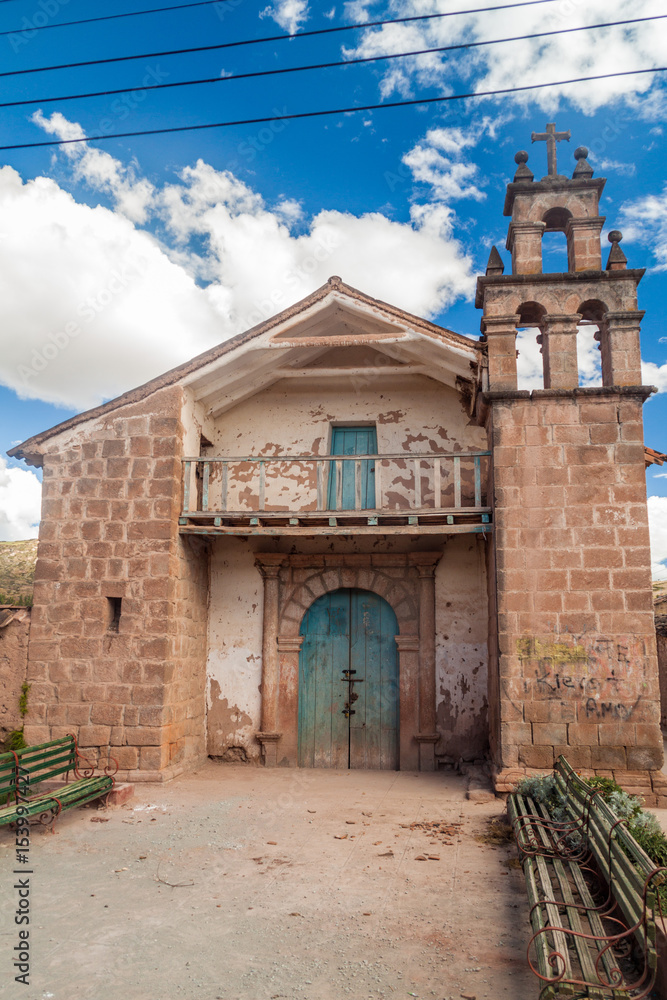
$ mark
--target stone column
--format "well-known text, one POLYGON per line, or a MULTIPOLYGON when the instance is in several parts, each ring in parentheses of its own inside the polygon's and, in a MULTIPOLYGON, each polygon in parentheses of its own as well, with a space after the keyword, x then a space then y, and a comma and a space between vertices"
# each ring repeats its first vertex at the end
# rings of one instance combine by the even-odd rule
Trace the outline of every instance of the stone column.
POLYGON ((600 271, 602 267, 600 238, 605 219, 599 215, 585 218, 569 218, 565 227, 568 255, 568 271, 575 272, 590 270, 600 271))
POLYGON ((632 310, 621 312, 610 312, 605 315, 604 321, 600 323, 600 331, 598 336, 602 358, 602 369, 603 385, 631 385, 636 386, 642 384, 640 345, 640 324, 645 312, 640 310, 632 310))
POLYGON ((418 635, 400 635, 395 637, 399 656, 399 723, 400 727, 399 748, 399 770, 419 770, 419 753, 417 741, 419 733, 419 700, 418 695, 420 639, 418 635))
POLYGON ((281 732, 280 751, 280 764, 286 766, 298 766, 298 704, 299 682, 299 655, 304 639, 302 635, 292 636, 278 635, 277 645, 279 664, 279 675, 277 725, 281 732))
POLYGON ((515 314, 506 316, 483 317, 481 324, 481 329, 487 340, 488 367, 489 389, 517 389, 517 379, 516 324, 518 318, 515 314))
POLYGON ((539 337, 543 358, 544 388, 567 389, 575 388, 579 385, 577 348, 577 330, 580 319, 579 315, 562 315, 546 314, 540 324, 541 333, 539 337))
POLYGON ((277 640, 278 632, 279 600, 279 571, 286 557, 282 554, 261 554, 256 557, 256 563, 264 580, 264 599, 263 618, 261 731, 255 735, 264 749, 265 766, 275 766, 277 757, 277 744, 281 734, 277 732, 278 688, 279 681, 277 640))
POLYGON ((513 275, 528 274, 541 274, 543 269, 542 258, 542 237, 546 227, 545 222, 518 222, 512 221, 509 226, 506 247, 512 253, 512 271, 513 275))
POLYGON ((439 737, 436 731, 435 632, 435 567, 441 554, 423 553, 412 553, 409 561, 417 568, 419 575, 419 636, 420 640, 419 661, 419 732, 416 737, 419 747, 419 769, 425 771, 435 770, 435 744, 439 737))

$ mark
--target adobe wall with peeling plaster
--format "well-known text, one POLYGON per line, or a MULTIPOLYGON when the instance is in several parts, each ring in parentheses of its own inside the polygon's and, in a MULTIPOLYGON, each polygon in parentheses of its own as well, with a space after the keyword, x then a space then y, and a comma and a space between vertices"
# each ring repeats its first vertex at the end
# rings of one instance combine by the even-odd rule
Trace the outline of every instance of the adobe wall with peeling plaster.
POLYGON ((26 681, 28 656, 28 638, 30 626, 30 610, 26 608, 17 612, 15 618, 4 627, 0 628, 0 743, 4 740, 10 732, 22 728, 23 722, 19 708, 22 685, 26 681))
MULTIPOLYGON (((436 759, 445 762, 481 757, 488 747, 487 696, 487 640, 488 621, 484 543, 468 536, 451 536, 446 544, 423 541, 412 547, 406 539, 388 539, 380 546, 364 540, 336 540, 335 552, 388 552, 411 551, 420 548, 442 549, 443 554, 436 569, 436 696, 437 728, 442 737, 436 747, 436 759)), ((259 747, 253 735, 260 727, 260 700, 263 599, 263 582, 255 563, 255 552, 266 551, 266 539, 215 539, 212 549, 208 638, 207 753, 227 759, 259 759, 259 747)), ((294 546, 281 544, 274 551, 322 552, 334 549, 332 538, 326 546, 314 539, 294 546)))
MULTIPOLYGON (((258 551, 312 552, 387 552, 442 549, 443 554, 436 571, 436 657, 437 723, 441 738, 435 756, 446 762, 482 756, 488 745, 487 702, 487 590, 483 542, 472 536, 451 536, 445 546, 443 537, 431 536, 415 541, 407 538, 363 539, 287 539, 267 545, 267 539, 215 539, 212 544, 208 638, 207 741, 209 754, 227 759, 259 759, 260 748, 253 735, 260 727, 261 707, 263 584, 254 560, 258 551)), ((212 445, 210 453, 217 456, 329 454, 331 424, 376 424, 379 453, 452 452, 484 449, 486 442, 481 428, 472 424, 461 403, 460 393, 423 378, 368 379, 344 394, 339 384, 322 393, 285 381, 234 408, 215 422, 199 423, 212 445)), ((282 502, 303 502, 313 485, 293 471, 280 480, 282 502)), ((236 502, 256 503, 257 482, 250 477, 245 496, 236 497, 236 502)), ((193 408, 190 426, 194 436, 199 416, 193 408)), ((400 490, 405 471, 398 470, 394 491, 400 490)), ((193 455, 199 450, 192 436, 193 455)))

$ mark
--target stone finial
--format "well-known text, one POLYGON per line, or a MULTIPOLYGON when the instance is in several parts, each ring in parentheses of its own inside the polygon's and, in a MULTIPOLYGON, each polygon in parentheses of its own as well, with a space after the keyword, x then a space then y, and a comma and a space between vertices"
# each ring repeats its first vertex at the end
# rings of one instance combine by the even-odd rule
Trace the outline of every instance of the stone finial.
POLYGON ((534 177, 533 173, 526 165, 529 156, 528 152, 524 150, 520 150, 514 155, 515 162, 518 166, 514 178, 514 182, 521 181, 532 181, 534 177))
POLYGON ((328 284, 334 287, 339 286, 342 282, 341 276, 333 275, 328 278, 328 284))
POLYGON ((574 151, 574 157, 577 163, 573 173, 573 178, 588 178, 592 177, 594 172, 593 169, 587 161, 588 151, 587 147, 581 146, 574 151))
POLYGON ((495 244, 491 249, 486 269, 486 275, 502 275, 504 272, 504 264, 495 244))
POLYGON ((627 267, 627 259, 624 253, 621 249, 619 245, 623 237, 621 232, 617 230, 611 230, 608 235, 608 239, 611 244, 611 248, 606 265, 606 270, 625 270, 627 267))

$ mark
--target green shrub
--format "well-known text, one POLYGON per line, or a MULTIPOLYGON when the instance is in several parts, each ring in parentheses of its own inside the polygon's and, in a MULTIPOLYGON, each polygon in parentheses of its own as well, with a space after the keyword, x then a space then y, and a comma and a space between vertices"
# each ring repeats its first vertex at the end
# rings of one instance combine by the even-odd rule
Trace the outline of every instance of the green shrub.
POLYGON ((23 682, 21 689, 21 694, 19 698, 19 711, 22 718, 27 714, 28 708, 28 696, 31 686, 27 682, 23 682))
POLYGON ((25 742, 22 729, 9 732, 3 743, 3 752, 17 751, 24 748, 27 744, 25 742))

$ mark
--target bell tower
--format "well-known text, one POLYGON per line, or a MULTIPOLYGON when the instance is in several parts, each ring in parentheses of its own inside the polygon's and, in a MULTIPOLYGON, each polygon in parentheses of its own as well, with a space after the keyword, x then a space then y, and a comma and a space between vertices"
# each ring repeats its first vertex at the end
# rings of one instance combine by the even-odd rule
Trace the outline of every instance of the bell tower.
POLYGON ((492 456, 495 529, 491 571, 490 688, 491 740, 498 790, 507 790, 518 769, 549 768, 562 752, 575 768, 615 774, 622 783, 652 797, 667 795, 659 770, 663 761, 657 664, 653 618, 643 442, 642 404, 654 389, 642 385, 639 332, 643 312, 637 308, 637 287, 645 271, 628 268, 618 231, 609 232, 611 248, 603 267, 600 239, 605 220, 598 207, 606 180, 594 177, 585 146, 576 147, 571 178, 558 172, 570 134, 549 123, 544 133, 532 133, 532 142, 546 142, 548 174, 535 181, 524 149, 515 154, 516 174, 507 188, 504 212, 510 219, 506 243, 512 261, 509 275, 496 248, 492 248, 485 276, 478 278, 476 304, 482 311, 481 330, 488 354, 480 417, 486 422, 492 456), (543 355, 543 389, 518 390, 516 336, 522 328, 533 328, 543 355), (602 386, 579 386, 577 333, 581 323, 594 323, 601 356, 602 386), (567 246, 567 272, 544 272, 542 242, 548 232, 563 232, 567 246))

